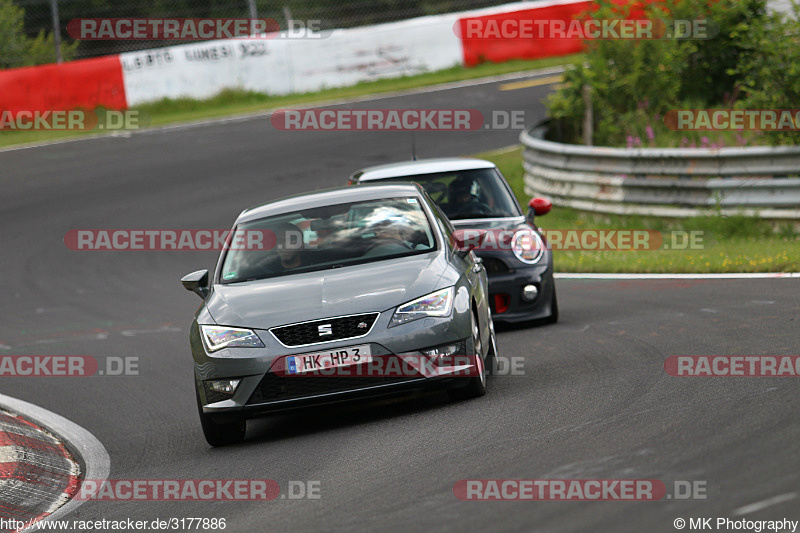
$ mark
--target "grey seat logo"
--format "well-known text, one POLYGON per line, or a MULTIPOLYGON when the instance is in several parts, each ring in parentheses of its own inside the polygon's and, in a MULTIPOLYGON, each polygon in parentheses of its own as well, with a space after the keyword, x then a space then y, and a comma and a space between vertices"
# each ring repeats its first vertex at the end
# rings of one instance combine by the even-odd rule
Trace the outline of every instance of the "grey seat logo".
POLYGON ((333 335, 332 329, 332 325, 330 324, 325 324, 323 325, 319 325, 318 328, 318 332, 319 336, 333 335))

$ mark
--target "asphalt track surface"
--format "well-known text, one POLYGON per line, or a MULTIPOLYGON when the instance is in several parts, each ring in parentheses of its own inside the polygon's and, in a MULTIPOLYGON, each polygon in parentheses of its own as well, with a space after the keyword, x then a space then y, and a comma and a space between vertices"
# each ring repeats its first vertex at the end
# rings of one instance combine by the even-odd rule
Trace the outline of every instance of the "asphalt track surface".
MULTIPOLYGON (((0 152, 0 235, 3 242, 0 355, 139 356, 139 376, 75 378, 2 378, 2 392, 56 412, 91 431, 110 452, 112 479, 274 479, 285 492, 290 480, 319 481, 320 499, 261 502, 87 502, 67 517, 86 520, 200 517, 226 518, 228 531, 402 530, 577 531, 674 531, 673 519, 696 517, 764 519, 800 518, 800 432, 797 378, 679 378, 666 375, 662 364, 669 355, 798 355, 799 280, 559 280, 561 319, 558 325, 502 331, 498 340, 502 356, 523 358, 524 375, 492 377, 486 397, 458 403, 438 394, 285 415, 251 422, 244 444, 214 450, 204 442, 194 401, 188 327, 199 300, 180 286, 179 278, 191 270, 214 267, 215 252, 79 252, 68 250, 62 240, 67 230, 89 228, 227 228, 243 208, 288 194, 343 184, 350 172, 366 165, 409 158, 409 133, 280 132, 264 116, 245 120, 0 152), (451 489, 459 479, 658 479, 671 491, 675 480, 706 482, 706 500, 638 502, 475 502, 458 500, 451 489), (777 497, 779 502, 739 516, 742 507, 777 497)), ((541 119, 547 86, 502 91, 494 83, 355 104, 359 108, 461 108, 525 110, 528 125, 541 119)), ((417 133, 417 152, 421 157, 462 155, 515 144, 519 131, 417 133)))

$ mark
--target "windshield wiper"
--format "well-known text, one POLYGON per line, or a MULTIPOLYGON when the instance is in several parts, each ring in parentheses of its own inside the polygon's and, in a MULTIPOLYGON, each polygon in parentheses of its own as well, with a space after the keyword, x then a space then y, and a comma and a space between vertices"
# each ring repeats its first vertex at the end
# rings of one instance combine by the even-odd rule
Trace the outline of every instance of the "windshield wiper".
POLYGON ((497 216, 493 214, 479 213, 457 213, 459 214, 448 217, 454 220, 468 219, 479 218, 494 218, 497 216))
POLYGON ((254 281, 263 279, 267 279, 264 277, 247 277, 249 278, 240 279, 232 281, 228 281, 228 282, 223 284, 229 284, 245 282, 254 281))

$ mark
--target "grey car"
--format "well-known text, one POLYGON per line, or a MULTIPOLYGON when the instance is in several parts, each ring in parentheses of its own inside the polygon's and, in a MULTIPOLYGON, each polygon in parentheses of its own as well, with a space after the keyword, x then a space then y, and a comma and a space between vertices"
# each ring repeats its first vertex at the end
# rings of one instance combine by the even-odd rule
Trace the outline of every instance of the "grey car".
POLYGON ((439 158, 409 161, 365 168, 354 173, 350 179, 350 184, 389 183, 400 181, 412 181, 421 184, 449 218, 458 231, 469 235, 479 231, 488 232, 483 242, 474 252, 483 262, 488 274, 490 307, 495 321, 506 323, 556 323, 559 317, 558 303, 555 284, 552 252, 534 219, 549 212, 552 203, 543 198, 531 198, 528 212, 524 215, 510 187, 493 162, 470 158, 439 158))
POLYGON ((470 246, 460 242, 447 218, 419 185, 409 183, 348 187, 287 198, 244 211, 237 219, 212 276, 204 269, 183 277, 183 286, 203 298, 190 329, 197 402, 204 435, 212 446, 241 442, 245 435, 247 418, 285 410, 441 387, 457 400, 485 394, 487 369, 497 353, 494 329, 489 308, 487 274, 470 246))

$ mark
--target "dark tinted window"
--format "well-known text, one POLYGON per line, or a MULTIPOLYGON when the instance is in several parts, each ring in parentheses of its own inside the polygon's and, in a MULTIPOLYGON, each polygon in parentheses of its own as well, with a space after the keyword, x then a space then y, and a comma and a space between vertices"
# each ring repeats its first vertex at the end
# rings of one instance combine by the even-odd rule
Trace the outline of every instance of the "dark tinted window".
POLYGON ((521 215, 518 206, 499 173, 494 169, 476 169, 470 170, 398 177, 383 181, 412 181, 420 184, 451 220, 479 218, 509 217, 521 215))

